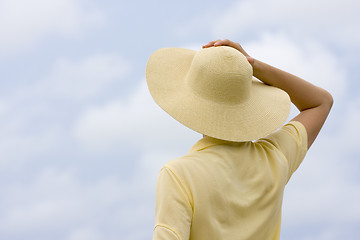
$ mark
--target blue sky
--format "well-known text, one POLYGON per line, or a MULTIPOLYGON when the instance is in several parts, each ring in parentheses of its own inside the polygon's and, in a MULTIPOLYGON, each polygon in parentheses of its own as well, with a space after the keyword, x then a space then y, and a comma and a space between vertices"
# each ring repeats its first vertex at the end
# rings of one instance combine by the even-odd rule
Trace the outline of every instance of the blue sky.
MULTIPOLYGON (((11 240, 29 239, 78 240, 122 239, 131 240, 151 239, 154 214, 154 196, 156 177, 162 165, 173 158, 184 155, 201 136, 184 127, 161 111, 152 100, 146 88, 144 72, 147 60, 152 52, 163 47, 183 47, 200 50, 201 45, 213 39, 227 38, 240 42, 252 56, 300 76, 330 91, 334 96, 335 104, 323 131, 286 188, 283 209, 282 239, 313 240, 358 239, 360 222, 359 133, 360 112, 359 75, 360 34, 358 30, 360 2, 353 0, 330 1, 286 0, 198 1, 162 1, 38 0, 1 0, 0 5, 0 173, 0 239, 11 240)), ((297 114, 293 108, 291 115, 297 114)))

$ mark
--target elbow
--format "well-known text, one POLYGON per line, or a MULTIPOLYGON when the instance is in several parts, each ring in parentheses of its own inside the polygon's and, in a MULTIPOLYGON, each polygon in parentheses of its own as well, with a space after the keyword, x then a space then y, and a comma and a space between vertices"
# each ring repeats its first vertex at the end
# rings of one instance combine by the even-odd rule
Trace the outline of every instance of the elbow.
POLYGON ((334 101, 333 97, 328 91, 324 90, 323 91, 323 100, 324 105, 328 106, 329 110, 332 108, 334 101))
POLYGON ((327 91, 326 90, 327 96, 327 101, 331 109, 332 105, 333 107, 334 100, 332 95, 327 91))

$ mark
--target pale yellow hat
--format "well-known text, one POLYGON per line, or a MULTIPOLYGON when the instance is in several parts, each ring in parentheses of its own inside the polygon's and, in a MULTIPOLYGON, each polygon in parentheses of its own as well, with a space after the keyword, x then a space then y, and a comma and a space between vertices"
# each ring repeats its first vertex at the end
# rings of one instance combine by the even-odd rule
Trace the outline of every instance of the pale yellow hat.
POLYGON ((149 90, 156 103, 172 117, 184 125, 197 132, 219 139, 238 142, 258 139, 267 135, 278 129, 287 119, 290 109, 290 100, 288 94, 277 88, 266 85, 252 77, 252 67, 248 62, 245 56, 235 49, 227 46, 205 48, 198 51, 180 48, 165 48, 155 51, 148 61, 146 69, 146 78, 149 90))

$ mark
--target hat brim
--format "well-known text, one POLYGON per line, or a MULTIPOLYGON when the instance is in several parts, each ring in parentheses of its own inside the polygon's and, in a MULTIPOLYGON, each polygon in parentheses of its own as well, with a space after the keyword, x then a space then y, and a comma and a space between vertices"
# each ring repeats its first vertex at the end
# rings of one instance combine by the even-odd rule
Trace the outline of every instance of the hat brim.
POLYGON ((218 103, 201 97, 191 91, 186 84, 184 80, 194 58, 196 51, 180 48, 164 48, 158 50, 152 54, 147 64, 146 71, 146 77, 149 90, 156 103, 165 111, 175 119, 184 125, 197 132, 219 139, 238 142, 258 139, 267 135, 273 132, 283 125, 289 115, 290 107, 290 99, 287 93, 280 89, 266 85, 254 78, 252 82, 251 93, 250 99, 244 103, 231 105, 218 103))

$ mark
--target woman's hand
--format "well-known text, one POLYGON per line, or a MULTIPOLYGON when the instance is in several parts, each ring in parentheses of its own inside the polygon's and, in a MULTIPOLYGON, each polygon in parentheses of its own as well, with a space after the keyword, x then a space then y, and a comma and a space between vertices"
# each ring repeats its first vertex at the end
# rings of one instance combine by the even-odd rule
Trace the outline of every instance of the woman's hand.
POLYGON ((254 58, 250 57, 250 56, 242 47, 239 43, 236 43, 227 39, 222 40, 218 39, 210 42, 205 45, 201 46, 204 48, 220 46, 227 46, 232 47, 236 49, 242 53, 247 59, 252 66, 254 62, 254 58))

